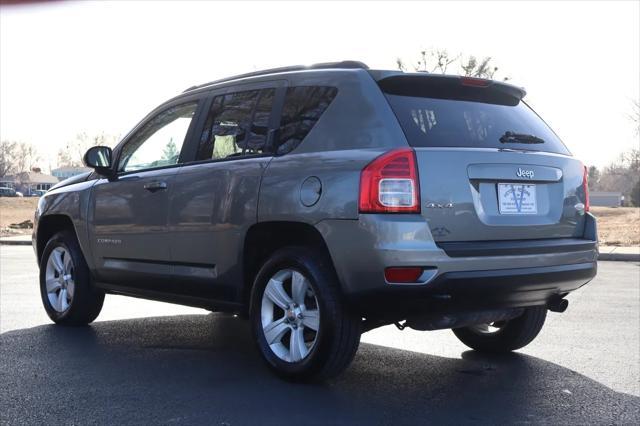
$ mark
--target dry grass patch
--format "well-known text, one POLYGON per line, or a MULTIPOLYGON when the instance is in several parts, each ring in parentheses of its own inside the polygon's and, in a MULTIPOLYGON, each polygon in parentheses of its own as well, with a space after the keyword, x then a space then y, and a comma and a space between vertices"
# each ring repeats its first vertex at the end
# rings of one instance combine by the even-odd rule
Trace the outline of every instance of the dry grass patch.
POLYGON ((35 209, 36 209, 39 197, 0 197, 0 235, 22 234, 31 234, 31 229, 19 230, 9 230, 8 225, 15 223, 19 223, 28 220, 33 221, 35 209))
POLYGON ((635 246, 640 245, 640 208, 630 207, 620 207, 616 208, 604 207, 591 207, 591 212, 598 218, 598 231, 600 244, 606 245, 627 246, 635 246))

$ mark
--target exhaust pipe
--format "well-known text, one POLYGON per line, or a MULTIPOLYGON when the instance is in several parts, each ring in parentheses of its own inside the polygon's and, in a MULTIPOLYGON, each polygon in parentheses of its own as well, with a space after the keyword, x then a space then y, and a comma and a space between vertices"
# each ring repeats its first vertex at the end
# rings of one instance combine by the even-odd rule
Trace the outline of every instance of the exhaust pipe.
POLYGON ((561 298, 553 298, 548 302, 547 307, 549 311, 556 312, 560 313, 565 312, 568 307, 569 302, 565 299, 561 298))

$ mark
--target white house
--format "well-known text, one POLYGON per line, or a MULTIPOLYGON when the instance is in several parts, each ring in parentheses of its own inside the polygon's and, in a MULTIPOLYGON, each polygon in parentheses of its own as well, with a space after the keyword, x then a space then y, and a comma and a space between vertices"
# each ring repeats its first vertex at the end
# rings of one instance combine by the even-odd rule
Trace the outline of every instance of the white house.
POLYGON ((92 171, 92 169, 85 167, 71 167, 66 166, 51 170, 51 174, 56 177, 60 180, 63 180, 77 175, 83 173, 92 171))
POLYGON ((621 206, 623 201, 622 192, 610 192, 598 191, 594 191, 589 194, 590 201, 590 205, 594 206, 617 207, 621 206))

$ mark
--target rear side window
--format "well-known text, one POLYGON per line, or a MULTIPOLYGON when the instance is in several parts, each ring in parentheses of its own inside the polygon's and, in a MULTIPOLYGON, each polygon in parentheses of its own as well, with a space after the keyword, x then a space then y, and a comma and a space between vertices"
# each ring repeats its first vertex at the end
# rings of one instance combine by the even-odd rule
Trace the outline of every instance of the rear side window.
POLYGON ((262 154, 266 149, 267 136, 275 92, 275 89, 263 89, 222 95, 214 98, 203 132, 200 138, 196 161, 219 159, 235 156, 262 154))
POLYGON ((472 100, 405 96, 386 94, 388 99, 404 131, 410 145, 416 147, 467 147, 490 148, 507 148, 558 153, 568 155, 568 151, 561 141, 539 116, 522 101, 509 104, 491 103, 472 100), (535 136, 542 139, 545 143, 529 144, 508 142, 503 144, 500 139, 507 132, 535 136))
POLYGON ((313 86, 287 87, 279 131, 279 142, 275 152, 280 155, 288 153, 297 147, 312 129, 337 94, 337 90, 335 87, 313 86))

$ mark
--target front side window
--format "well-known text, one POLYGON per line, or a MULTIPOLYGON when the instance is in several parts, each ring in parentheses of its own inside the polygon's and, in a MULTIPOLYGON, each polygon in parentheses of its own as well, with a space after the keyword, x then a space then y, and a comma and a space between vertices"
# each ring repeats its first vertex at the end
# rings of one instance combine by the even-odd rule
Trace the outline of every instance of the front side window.
POLYGON ((176 106, 162 112, 144 125, 123 148, 118 167, 118 171, 127 172, 167 166, 177 164, 183 144, 198 104, 196 101, 176 106))
POLYGON ((262 89, 228 94, 215 97, 200 139, 196 161, 215 160, 234 157, 260 154, 265 153, 270 120, 275 94, 275 89, 262 89))
POLYGON ((286 92, 279 132, 279 143, 276 152, 280 154, 288 153, 297 147, 311 130, 337 94, 337 89, 334 87, 312 86, 302 86, 298 87, 289 87, 286 92))

